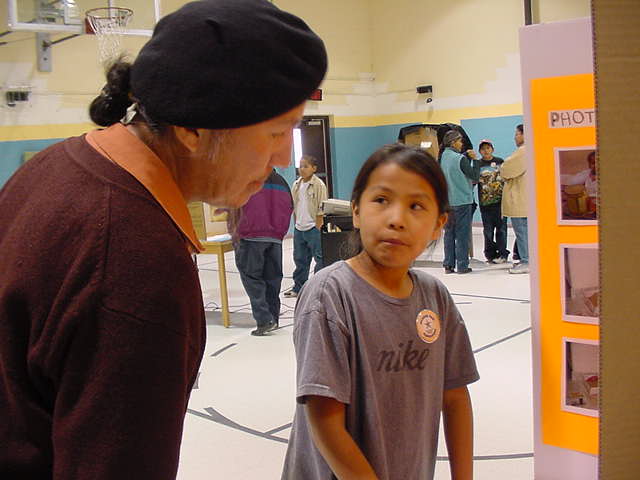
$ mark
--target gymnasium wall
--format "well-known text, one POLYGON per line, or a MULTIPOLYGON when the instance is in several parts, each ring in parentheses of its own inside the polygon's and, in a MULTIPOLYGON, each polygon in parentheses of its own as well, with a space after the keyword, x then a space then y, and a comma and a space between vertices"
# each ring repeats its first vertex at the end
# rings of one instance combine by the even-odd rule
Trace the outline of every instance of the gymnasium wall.
MULTIPOLYGON (((307 102, 306 114, 332 116, 331 133, 335 196, 348 199, 354 178, 361 164, 376 147, 396 140, 399 128, 410 124, 452 122, 469 128, 472 140, 488 137, 496 141, 497 154, 504 156, 510 152, 514 121, 521 113, 517 28, 523 23, 522 0, 457 0, 445 3, 431 0, 324 0, 321 5, 311 0, 275 0, 275 4, 300 16, 325 40, 330 60, 328 74, 322 86, 324 95, 323 102, 307 102), (434 100, 427 105, 415 92, 415 86, 433 84, 434 100)), ((68 136, 81 134, 92 128, 86 107, 104 84, 103 73, 97 61, 95 37, 83 36, 53 46, 53 72, 37 72, 34 33, 15 32, 1 39, 10 43, 0 46, 0 85, 27 83, 34 87, 29 103, 11 108, 0 102, 0 187, 20 164, 23 152, 68 136)), ((551 20, 589 15, 589 0, 534 0, 534 19, 551 20)), ((123 46, 133 57, 147 39, 140 37, 124 37, 123 46)), ((178 0, 163 0, 164 13, 172 11, 185 2, 178 0)), ((0 21, 6 25, 6 1, 0 1, 0 21)))
MULTIPOLYGON (((378 0, 346 2, 327 1, 320 10, 313 2, 294 0, 275 0, 276 4, 303 17, 325 40, 330 57, 330 69, 323 85, 324 101, 308 104, 307 113, 333 116, 332 143, 335 197, 348 199, 358 169, 373 150, 386 143, 396 141, 399 129, 410 124, 451 122, 463 125, 475 146, 481 138, 492 138, 496 147, 496 154, 504 158, 514 150, 513 135, 515 125, 522 122, 518 28, 524 23, 523 2, 519 0, 497 0, 440 2, 435 0, 378 0), (433 85, 433 101, 428 104, 415 91, 417 85, 433 85)), ((546 21, 590 15, 589 0, 569 0, 565 2, 534 0, 534 20, 546 21)))

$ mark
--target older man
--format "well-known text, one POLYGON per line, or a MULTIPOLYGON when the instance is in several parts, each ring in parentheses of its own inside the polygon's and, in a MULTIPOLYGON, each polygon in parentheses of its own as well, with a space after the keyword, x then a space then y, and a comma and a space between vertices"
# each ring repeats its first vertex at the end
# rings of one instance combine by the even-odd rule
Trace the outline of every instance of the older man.
POLYGON ((293 128, 302 118, 305 100, 320 83, 327 68, 325 46, 303 21, 264 0, 206 0, 190 3, 162 18, 133 64, 118 60, 108 70, 107 83, 91 106, 91 119, 107 128, 55 144, 26 163, 0 192, 0 479, 171 479, 176 475, 184 415, 205 347, 205 321, 198 275, 191 256, 200 249, 185 202, 199 200, 237 208, 259 189, 274 167, 289 164, 293 128))
POLYGON ((456 270, 460 275, 473 271, 469 266, 469 242, 471 235, 471 230, 474 198, 473 193, 473 182, 477 182, 479 178, 480 164, 473 150, 467 150, 466 155, 461 153, 463 146, 463 141, 461 133, 455 130, 450 130, 443 136, 443 144, 444 150, 441 157, 441 165, 448 184, 450 209, 448 220, 445 226, 444 243, 445 258, 443 264, 446 273, 452 273, 456 270))

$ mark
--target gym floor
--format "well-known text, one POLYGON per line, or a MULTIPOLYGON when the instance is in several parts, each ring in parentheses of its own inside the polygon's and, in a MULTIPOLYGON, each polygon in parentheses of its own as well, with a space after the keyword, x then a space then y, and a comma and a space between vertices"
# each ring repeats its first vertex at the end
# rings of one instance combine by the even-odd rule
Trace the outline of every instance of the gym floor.
MULTIPOLYGON (((178 480, 218 479, 255 480, 279 479, 288 439, 295 403, 295 359, 292 338, 293 311, 295 300, 282 297, 282 308, 279 329, 264 337, 252 337, 249 332, 256 327, 231 252, 226 255, 227 277, 232 326, 226 330, 222 325, 216 257, 202 254, 198 260, 206 312, 208 340, 197 383, 194 387, 185 421, 178 480)), ((488 265, 484 263, 482 229, 474 226, 474 259, 471 263, 474 272, 464 275, 445 275, 441 266, 443 247, 442 240, 432 253, 425 253, 416 263, 417 267, 441 279, 451 292, 465 320, 476 357, 481 379, 469 387, 474 409, 475 446, 474 477, 478 480, 531 480, 533 476, 533 454, 531 340, 529 301, 529 275, 510 275, 507 265, 488 265)), ((293 242, 289 237, 283 244, 284 274, 282 292, 292 286, 293 258, 293 242)), ((438 480, 450 479, 443 435, 441 431, 436 474, 438 480)), ((513 232, 509 228, 509 246, 513 245, 513 232)))

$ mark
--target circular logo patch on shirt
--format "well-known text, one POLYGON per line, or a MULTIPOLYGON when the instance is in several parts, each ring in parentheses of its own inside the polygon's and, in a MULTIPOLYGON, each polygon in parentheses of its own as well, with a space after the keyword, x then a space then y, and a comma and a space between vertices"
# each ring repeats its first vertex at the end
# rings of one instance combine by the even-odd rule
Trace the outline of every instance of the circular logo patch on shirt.
POLYGON ((424 309, 419 313, 416 319, 416 326, 419 337, 425 342, 430 344, 436 341, 439 337, 441 331, 441 327, 439 317, 434 311, 424 309))

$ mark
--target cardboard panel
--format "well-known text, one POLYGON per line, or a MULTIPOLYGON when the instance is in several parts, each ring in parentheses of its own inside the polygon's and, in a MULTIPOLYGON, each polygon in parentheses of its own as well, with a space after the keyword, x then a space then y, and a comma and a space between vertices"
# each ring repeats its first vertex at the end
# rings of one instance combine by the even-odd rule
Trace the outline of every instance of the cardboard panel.
POLYGON ((600 479, 634 480, 640 477, 640 410, 636 407, 640 396, 640 356, 638 352, 640 297, 638 293, 640 258, 636 253, 640 244, 640 223, 638 219, 637 194, 640 190, 640 164, 637 152, 637 140, 640 136, 640 96, 637 89, 640 84, 640 2, 636 0, 592 0, 594 20, 597 112, 601 200, 599 206, 600 222, 601 274, 602 301, 601 308, 601 436, 600 479))

